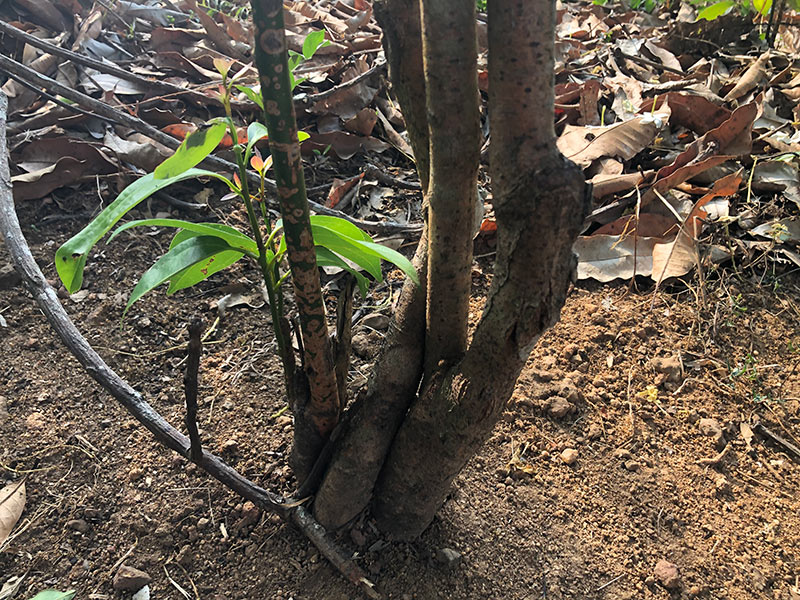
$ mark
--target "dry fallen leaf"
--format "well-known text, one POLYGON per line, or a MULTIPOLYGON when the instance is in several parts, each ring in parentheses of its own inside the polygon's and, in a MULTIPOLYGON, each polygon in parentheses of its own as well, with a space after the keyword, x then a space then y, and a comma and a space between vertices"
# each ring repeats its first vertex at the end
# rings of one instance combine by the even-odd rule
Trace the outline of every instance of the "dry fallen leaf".
POLYGON ((23 480, 6 485, 0 492, 0 548, 6 541, 21 515, 25 505, 26 497, 25 482, 23 480))
POLYGON ((669 119, 669 108, 662 108, 657 112, 640 115, 631 120, 603 127, 581 127, 567 126, 557 141, 558 148, 565 157, 582 167, 587 167, 596 159, 606 157, 616 157, 626 160, 630 160, 650 144, 669 119))
POLYGON ((704 209, 714 198, 731 196, 737 192, 742 180, 742 169, 717 181, 712 191, 702 197, 696 202, 691 211, 684 221, 675 239, 669 242, 655 244, 652 257, 653 277, 659 285, 662 280, 672 277, 677 277, 687 274, 697 263, 697 239, 704 226, 704 222, 709 218, 709 213, 704 209))

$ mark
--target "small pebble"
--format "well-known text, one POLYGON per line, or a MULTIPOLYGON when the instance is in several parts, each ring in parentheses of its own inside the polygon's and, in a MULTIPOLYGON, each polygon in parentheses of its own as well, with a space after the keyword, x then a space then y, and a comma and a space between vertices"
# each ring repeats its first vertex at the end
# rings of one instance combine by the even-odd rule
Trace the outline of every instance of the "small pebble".
POLYGON ((577 461, 579 454, 578 450, 573 448, 566 448, 561 452, 560 457, 563 462, 568 465, 573 465, 577 461))
POLYGON ((663 559, 658 561, 653 572, 654 577, 668 590, 675 590, 681 587, 681 582, 679 572, 677 565, 666 560, 663 559))

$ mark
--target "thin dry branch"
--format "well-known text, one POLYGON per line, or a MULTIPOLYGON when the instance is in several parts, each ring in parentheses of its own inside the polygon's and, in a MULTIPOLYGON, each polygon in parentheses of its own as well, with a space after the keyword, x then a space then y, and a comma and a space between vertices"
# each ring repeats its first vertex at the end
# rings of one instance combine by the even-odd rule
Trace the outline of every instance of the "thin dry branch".
MULTIPOLYGON (((6 140, 6 122, 7 98, 0 92, 0 199, 0 232, 14 264, 27 288, 59 337, 92 378, 125 407, 128 412, 150 431, 158 441, 186 458, 190 458, 190 441, 172 426, 156 411, 133 388, 105 363, 78 330, 60 303, 54 289, 49 285, 34 259, 21 230, 15 209, 10 178, 6 140)), ((287 503, 283 497, 263 489, 243 476, 214 454, 204 450, 196 464, 224 485, 263 509, 277 514, 285 520, 293 522, 310 539, 337 570, 372 599, 382 597, 357 565, 345 557, 319 524, 298 503, 287 503)))
MULTIPOLYGON (((116 109, 105 103, 63 85, 49 77, 43 75, 20 63, 0 54, 0 69, 35 86, 42 88, 52 94, 58 94, 109 120, 132 129, 174 150, 180 145, 181 141, 159 130, 138 118, 116 109)), ((412 226, 359 220, 337 210, 328 208, 309 199, 309 206, 318 214, 336 216, 349 221, 365 230, 388 234, 417 232, 421 231, 421 226, 412 226)), ((200 164, 220 172, 235 173, 239 169, 234 164, 226 160, 210 155, 200 164)), ((277 188, 274 181, 264 178, 264 188, 273 195, 277 195, 277 188)), ((261 183, 259 175, 253 172, 248 172, 249 182, 257 189, 261 183)))
POLYGON ((202 106, 206 106, 210 102, 222 106, 218 99, 168 82, 144 77, 106 62, 100 61, 76 52, 55 45, 27 33, 15 27, 4 21, 0 20, 0 31, 50 54, 119 78, 139 85, 145 88, 164 94, 183 96, 202 106))

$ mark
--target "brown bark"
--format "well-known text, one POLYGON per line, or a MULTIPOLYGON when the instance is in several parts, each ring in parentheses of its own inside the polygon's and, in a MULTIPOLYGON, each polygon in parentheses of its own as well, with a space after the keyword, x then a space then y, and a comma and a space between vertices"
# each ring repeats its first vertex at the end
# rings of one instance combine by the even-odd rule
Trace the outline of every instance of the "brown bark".
MULTIPOLYGON (((427 260, 427 235, 423 232, 413 261, 419 276, 420 286, 407 279, 401 293, 385 343, 376 363, 366 396, 347 411, 352 416, 338 440, 329 466, 316 496, 314 507, 315 516, 326 528, 338 528, 359 514, 370 501, 374 485, 394 436, 410 404, 416 396, 421 378, 424 348, 427 260)), ((375 12, 384 34, 384 42, 393 90, 400 104, 413 150, 423 192, 428 189, 429 149, 419 5, 418 0, 378 0, 375 4, 375 12)))
POLYGON ((366 397, 348 410, 353 416, 336 444, 330 465, 319 488, 314 505, 314 516, 327 529, 338 529, 359 514, 369 503, 374 485, 396 432, 417 392, 421 375, 424 343, 426 262, 427 250, 425 235, 422 236, 413 262, 419 274, 420 287, 407 280, 400 297, 386 340, 374 369, 366 397))
POLYGON ((387 58, 392 89, 400 105, 413 151, 419 177, 423 191, 427 190, 429 175, 429 150, 428 127, 425 100, 426 96, 426 87, 424 75, 419 0, 376 0, 374 6, 376 17, 383 31, 383 42, 387 58))
POLYGON ((467 328, 471 286, 472 240, 474 229, 474 209, 477 198, 477 172, 479 163, 480 133, 477 75, 477 41, 475 29, 475 0, 458 0, 451 2, 425 1, 421 2, 423 50, 430 149, 430 172, 427 199, 429 204, 428 277, 425 356, 424 367, 426 377, 435 370, 441 361, 450 363, 461 358, 467 346, 467 328))
POLYGON ((305 369, 309 392, 290 399, 294 404, 295 430, 292 466, 298 480, 303 481, 311 471, 321 449, 338 421, 341 407, 329 338, 311 227, 289 76, 282 0, 252 0, 256 42, 254 48, 264 102, 264 117, 269 133, 269 145, 272 156, 295 297, 301 325, 305 369))
POLYGON ((483 316, 465 356, 456 366, 431 378, 419 400, 412 406, 396 437, 375 490, 374 513, 380 528, 399 539, 415 539, 428 525, 445 499, 452 480, 485 440, 500 415, 531 350, 539 336, 557 320, 575 264, 571 249, 591 197, 579 169, 563 158, 556 149, 553 128, 553 39, 555 8, 553 0, 493 0, 489 3, 490 83, 490 118, 492 125, 491 172, 498 231, 498 252, 492 286, 483 316))

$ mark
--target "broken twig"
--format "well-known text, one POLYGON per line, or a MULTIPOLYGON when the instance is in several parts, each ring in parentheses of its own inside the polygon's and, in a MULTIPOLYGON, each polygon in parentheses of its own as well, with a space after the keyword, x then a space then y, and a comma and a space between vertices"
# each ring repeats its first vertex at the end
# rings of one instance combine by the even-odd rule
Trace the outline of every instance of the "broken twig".
POLYGON ((197 425, 197 408, 198 376, 202 345, 201 336, 203 328, 202 319, 196 318, 189 327, 189 340, 187 350, 187 360, 184 380, 186 407, 185 422, 190 440, 190 456, 192 461, 196 463, 202 459, 202 449, 200 437, 197 425))

